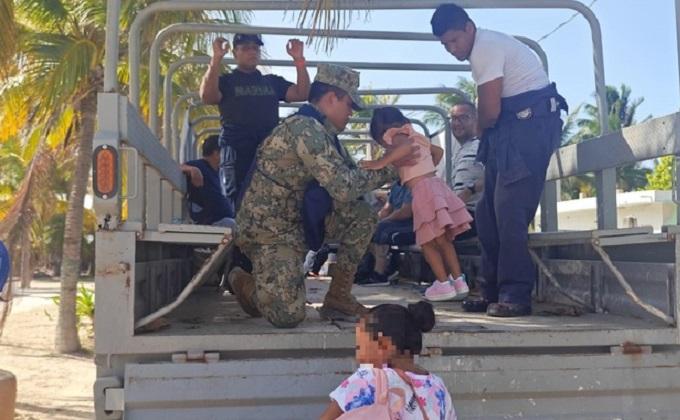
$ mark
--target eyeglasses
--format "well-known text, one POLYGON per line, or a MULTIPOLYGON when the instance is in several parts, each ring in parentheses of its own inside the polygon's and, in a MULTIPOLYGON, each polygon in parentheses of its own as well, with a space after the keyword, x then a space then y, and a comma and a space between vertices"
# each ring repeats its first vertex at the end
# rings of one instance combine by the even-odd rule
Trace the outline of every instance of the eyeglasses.
POLYGON ((473 118, 469 115, 465 114, 461 115, 455 116, 450 116, 450 118, 449 118, 452 123, 455 122, 459 122, 464 123, 469 121, 473 118))

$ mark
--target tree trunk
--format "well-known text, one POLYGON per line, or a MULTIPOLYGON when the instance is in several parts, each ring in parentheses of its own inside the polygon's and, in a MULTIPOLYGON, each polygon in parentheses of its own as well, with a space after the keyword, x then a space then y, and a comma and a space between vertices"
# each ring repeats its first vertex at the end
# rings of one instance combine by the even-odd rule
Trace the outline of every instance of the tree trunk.
POLYGON ((91 164, 92 147, 95 128, 96 110, 96 91, 92 90, 75 106, 78 116, 77 145, 75 171, 69 197, 68 207, 65 220, 62 263, 61 264, 61 283, 59 313, 55 341, 55 350, 60 353, 70 353, 78 351, 80 347, 77 327, 76 308, 77 285, 80 274, 81 247, 83 224, 84 200, 87 189, 91 164))
POLYGON ((32 278, 31 255, 30 224, 31 216, 22 216, 21 236, 20 267, 20 271, 21 289, 30 288, 32 278))

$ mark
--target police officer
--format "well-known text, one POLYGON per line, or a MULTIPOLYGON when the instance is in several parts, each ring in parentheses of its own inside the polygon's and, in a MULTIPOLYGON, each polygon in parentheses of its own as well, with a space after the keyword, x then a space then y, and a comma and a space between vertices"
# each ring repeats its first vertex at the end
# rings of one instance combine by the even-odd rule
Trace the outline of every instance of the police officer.
POLYGON ((222 126, 220 137, 221 156, 220 173, 224 195, 235 202, 258 146, 278 123, 279 118, 278 109, 279 101, 293 102, 306 100, 309 92, 310 81, 303 52, 303 42, 292 38, 287 45, 287 52, 293 59, 297 72, 297 84, 293 84, 280 76, 271 74, 263 75, 257 68, 261 60, 261 48, 263 44, 260 35, 250 34, 235 34, 233 41, 233 53, 237 66, 233 71, 220 75, 221 60, 231 47, 225 38, 216 38, 213 42, 213 55, 208 69, 201 83, 200 92, 202 102, 219 106, 222 126))
POLYGON ((240 233, 236 243, 253 262, 252 276, 239 269, 232 271, 229 281, 242 308, 252 316, 262 315, 274 326, 284 328, 297 326, 305 317, 305 289, 302 263, 306 251, 301 210, 306 186, 314 179, 327 190, 333 201, 332 209, 326 220, 326 234, 340 242, 336 262, 329 271, 332 280, 320 311, 324 318, 354 318, 367 310, 350 294, 356 266, 368 244, 378 218, 367 203, 356 198, 395 178, 397 173, 391 168, 373 172, 359 169, 336 137, 345 127, 353 111, 361 107, 362 101, 358 95, 359 73, 348 68, 328 64, 319 66, 310 94, 309 103, 279 125, 258 149, 253 169, 237 218, 240 233))
POLYGON ((531 311, 531 295, 537 274, 528 252, 528 227, 534 217, 544 185, 547 167, 552 154, 559 144, 562 123, 559 110, 567 108, 566 103, 549 80, 538 59, 528 47, 506 34, 478 28, 463 9, 453 4, 446 4, 437 8, 431 20, 433 34, 439 38, 446 50, 460 61, 469 61, 473 78, 478 88, 478 131, 482 135, 477 158, 485 165, 485 189, 475 211, 479 238, 482 246, 483 299, 464 301, 464 309, 475 312, 485 312, 491 316, 507 317, 529 315, 531 311))

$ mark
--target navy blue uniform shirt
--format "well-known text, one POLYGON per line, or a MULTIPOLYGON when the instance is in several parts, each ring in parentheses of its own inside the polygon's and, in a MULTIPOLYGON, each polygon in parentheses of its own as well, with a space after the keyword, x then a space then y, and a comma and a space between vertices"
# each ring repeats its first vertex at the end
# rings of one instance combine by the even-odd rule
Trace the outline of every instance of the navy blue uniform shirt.
POLYGON ((188 200, 191 207, 190 212, 192 220, 198 224, 210 225, 226 217, 234 218, 234 210, 230 200, 227 199, 223 196, 219 178, 219 171, 212 168, 206 160, 201 159, 186 162, 186 165, 195 167, 199 169, 203 176, 204 183, 202 187, 198 188, 189 182, 188 187, 189 194, 188 200))

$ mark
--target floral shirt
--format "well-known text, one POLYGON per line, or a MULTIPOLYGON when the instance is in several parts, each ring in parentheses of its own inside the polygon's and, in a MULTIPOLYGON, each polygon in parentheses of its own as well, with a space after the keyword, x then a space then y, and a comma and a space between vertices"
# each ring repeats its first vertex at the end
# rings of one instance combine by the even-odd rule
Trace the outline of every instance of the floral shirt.
MULTIPOLYGON (((410 377, 413 389, 393 369, 384 368, 389 384, 389 388, 399 388, 403 390, 406 397, 404 405, 397 418, 399 420, 423 420, 419 404, 424 408, 429 420, 457 420, 451 397, 443 381, 437 376, 432 374, 426 375, 421 375, 410 372, 404 372, 410 377)), ((354 374, 342 382, 335 390, 330 393, 330 398, 338 403, 339 407, 345 412, 364 406, 371 405, 375 403, 376 382, 372 367, 362 365, 354 374)))

